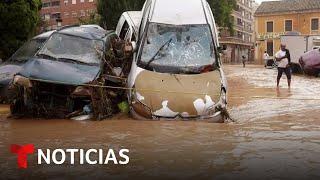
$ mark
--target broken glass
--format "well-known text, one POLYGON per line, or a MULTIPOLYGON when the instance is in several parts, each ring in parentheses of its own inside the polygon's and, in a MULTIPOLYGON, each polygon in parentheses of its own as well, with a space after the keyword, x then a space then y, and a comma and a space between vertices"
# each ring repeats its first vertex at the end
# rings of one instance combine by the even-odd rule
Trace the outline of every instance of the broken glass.
POLYGON ((103 51, 103 41, 98 40, 94 40, 58 33, 54 33, 50 38, 45 45, 39 52, 38 54, 52 57, 56 59, 70 60, 70 62, 74 62, 78 61, 79 63, 94 64, 100 64, 103 51))
POLYGON ((149 67, 156 69, 162 66, 169 67, 184 68, 188 68, 193 69, 215 64, 215 60, 213 44, 211 32, 209 26, 200 24, 198 25, 170 25, 164 24, 150 23, 149 25, 147 34, 144 40, 139 63, 144 67, 148 66, 149 67), (165 48, 162 48, 163 44, 166 44, 167 41, 168 43, 165 48))

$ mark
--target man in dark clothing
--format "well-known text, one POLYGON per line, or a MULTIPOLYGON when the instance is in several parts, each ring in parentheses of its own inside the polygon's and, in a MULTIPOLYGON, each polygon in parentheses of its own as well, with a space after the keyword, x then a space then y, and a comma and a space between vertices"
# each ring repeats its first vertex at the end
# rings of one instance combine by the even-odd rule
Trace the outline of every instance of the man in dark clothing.
POLYGON ((281 44, 281 49, 277 52, 275 56, 277 61, 279 62, 278 67, 277 85, 278 88, 279 86, 280 80, 282 76, 283 73, 285 73, 287 77, 288 85, 289 89, 291 86, 291 71, 290 66, 291 60, 290 53, 288 49, 286 49, 286 45, 285 44, 281 44))

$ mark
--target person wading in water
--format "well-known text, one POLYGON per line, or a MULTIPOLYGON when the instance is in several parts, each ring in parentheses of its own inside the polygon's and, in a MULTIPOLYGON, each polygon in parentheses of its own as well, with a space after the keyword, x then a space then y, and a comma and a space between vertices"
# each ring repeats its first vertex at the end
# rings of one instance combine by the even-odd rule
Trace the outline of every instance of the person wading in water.
POLYGON ((286 49, 286 45, 285 44, 281 44, 281 49, 277 52, 275 56, 277 61, 279 62, 278 69, 277 83, 277 87, 279 87, 280 81, 281 78, 283 73, 285 73, 287 77, 288 85, 289 89, 291 86, 291 71, 290 66, 291 60, 290 53, 288 49, 286 49))

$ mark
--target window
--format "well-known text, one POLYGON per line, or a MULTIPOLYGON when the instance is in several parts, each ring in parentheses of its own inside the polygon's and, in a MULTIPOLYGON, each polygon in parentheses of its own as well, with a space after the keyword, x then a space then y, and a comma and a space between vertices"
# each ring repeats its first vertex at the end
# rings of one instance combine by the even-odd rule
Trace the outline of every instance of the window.
POLYGON ((285 20, 285 31, 287 32, 288 31, 292 31, 293 29, 293 27, 292 20, 285 20))
POLYGON ((237 18, 237 24, 241 26, 243 25, 242 20, 239 18, 237 18))
POLYGON ((46 2, 42 3, 42 5, 43 9, 44 8, 52 6, 51 5, 51 3, 49 2, 46 2))
POLYGON ((273 41, 271 40, 272 41, 267 41, 267 53, 271 56, 273 56, 273 41))
POLYGON ((201 73, 202 68, 210 66, 214 71, 216 66, 214 46, 209 24, 181 25, 173 25, 157 23, 148 23, 146 35, 142 41, 139 59, 138 60, 138 66, 161 73, 185 73, 196 74, 201 73), (194 39, 198 39, 195 45, 194 39))
POLYGON ((93 2, 93 0, 88 0, 88 2, 93 2))
POLYGON ((76 4, 76 0, 72 0, 72 4, 76 4))
POLYGON ((269 22, 267 22, 267 32, 273 32, 273 22, 271 21, 269 22))
POLYGON ((52 13, 51 16, 52 19, 60 19, 61 15, 60 17, 60 13, 52 13))
POLYGON ((51 3, 51 6, 60 6, 60 1, 55 1, 51 3))
POLYGON ((86 15, 84 10, 81 10, 80 13, 80 17, 84 17, 86 15))
POLYGON ((67 17, 65 18, 69 17, 69 12, 64 12, 64 17, 67 17))
POLYGON ((50 14, 45 14, 44 16, 44 20, 50 20, 50 14))
POLYGON ((72 17, 77 17, 77 14, 74 10, 72 13, 72 17))
POLYGON ((129 29, 129 23, 128 25, 127 21, 125 21, 121 29, 119 37, 123 40, 124 40, 127 33, 129 29))
POLYGON ((81 3, 84 3, 84 0, 80 0, 81 3))
POLYGON ((311 30, 314 31, 318 31, 319 29, 319 19, 318 18, 315 18, 311 19, 311 30))

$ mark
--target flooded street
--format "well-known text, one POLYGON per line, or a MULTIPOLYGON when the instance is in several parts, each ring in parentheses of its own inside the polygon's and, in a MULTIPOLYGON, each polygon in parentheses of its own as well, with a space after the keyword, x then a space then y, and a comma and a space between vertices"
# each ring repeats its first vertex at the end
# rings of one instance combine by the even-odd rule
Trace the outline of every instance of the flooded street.
POLYGON ((319 116, 320 106, 320 79, 302 76, 294 76, 291 90, 287 88, 285 76, 281 81, 281 88, 276 90, 276 70, 265 69, 259 66, 250 66, 246 68, 228 65, 224 67, 227 76, 229 87, 229 110, 235 123, 215 124, 200 122, 162 121, 136 121, 123 114, 112 119, 98 122, 90 121, 52 120, 28 119, 17 120, 7 119, 8 111, 8 106, 1 106, 0 111, 1 116, 0 123, 0 179, 13 178, 22 178, 59 179, 63 177, 70 179, 83 179, 107 177, 122 179, 135 177, 140 178, 157 178, 161 177, 187 179, 213 179, 320 179, 320 120, 319 116), (106 149, 110 148, 117 149, 126 148, 130 150, 130 161, 129 165, 50 165, 37 165, 36 154, 30 155, 28 159, 29 167, 25 170, 18 170, 16 163, 16 155, 9 153, 10 144, 34 144, 36 148, 47 149, 63 148, 106 149))

